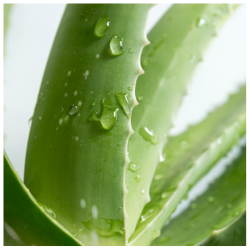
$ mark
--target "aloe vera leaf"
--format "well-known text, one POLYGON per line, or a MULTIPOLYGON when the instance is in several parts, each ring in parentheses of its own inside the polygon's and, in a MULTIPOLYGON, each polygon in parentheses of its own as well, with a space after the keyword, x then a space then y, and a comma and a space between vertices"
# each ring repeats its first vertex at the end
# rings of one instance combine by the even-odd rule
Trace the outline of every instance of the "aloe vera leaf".
POLYGON ((136 96, 139 101, 139 105, 134 108, 132 114, 132 127, 135 132, 129 139, 128 147, 129 157, 132 163, 140 167, 137 172, 133 172, 128 169, 126 173, 126 183, 128 191, 126 198, 126 209, 129 215, 128 224, 129 236, 133 233, 140 215, 146 203, 150 202, 149 190, 153 175, 159 160, 160 154, 166 139, 167 132, 173 125, 174 117, 181 102, 183 97, 186 93, 188 83, 196 66, 201 59, 204 52, 212 37, 214 37, 218 28, 229 14, 230 10, 229 6, 224 4, 178 4, 172 6, 164 15, 147 36, 151 44, 145 47, 143 51, 141 60, 145 74, 138 78, 136 88, 136 96))
POLYGON ((245 134, 246 128, 246 89, 245 85, 240 88, 238 92, 230 96, 229 100, 223 105, 208 115, 206 119, 199 123, 190 127, 186 132, 174 137, 170 137, 163 150, 164 160, 158 164, 150 189, 151 201, 145 206, 135 232, 132 236, 130 244, 132 245, 150 244, 153 239, 159 235, 161 229, 174 211, 178 204, 188 192, 193 185, 213 167, 215 163, 221 159, 233 146, 237 144, 240 138, 245 134))
MULTIPOLYGON (((211 184, 206 192, 200 196, 194 201, 191 203, 190 207, 177 217, 170 221, 162 230, 161 236, 153 241, 152 245, 196 245, 204 242, 209 237, 212 235, 216 235, 220 232, 225 232, 229 229, 232 222, 239 215, 245 210, 246 206, 246 151, 244 147, 241 153, 227 168, 225 173, 211 184)), ((228 243, 241 244, 241 239, 234 241, 234 239, 228 239, 228 243)), ((243 239, 245 235, 241 235, 243 239)), ((244 234, 243 229, 242 232, 244 234)))
POLYGON ((65 245, 70 246, 83 245, 75 237, 56 221, 55 216, 49 208, 37 202, 20 179, 17 173, 12 166, 7 156, 4 151, 4 211, 5 237, 7 245, 12 243, 16 245, 58 245, 62 246, 65 245))
POLYGON ((139 61, 142 48, 147 42, 144 32, 147 14, 151 5, 131 4, 91 4, 81 5, 69 4, 66 8, 56 35, 43 78, 33 118, 28 144, 26 159, 24 181, 36 199, 49 206, 56 212, 58 221, 70 231, 77 231, 77 238, 87 245, 124 245, 126 241, 126 224, 127 214, 124 206, 126 190, 124 179, 125 167, 128 161, 127 152, 127 141, 132 132, 131 125, 131 110, 135 104, 134 86, 137 78, 142 72, 139 61))
POLYGON ((212 234, 203 245, 208 246, 246 246, 246 211, 243 212, 243 213, 230 223, 226 226, 220 230, 214 230, 212 234))

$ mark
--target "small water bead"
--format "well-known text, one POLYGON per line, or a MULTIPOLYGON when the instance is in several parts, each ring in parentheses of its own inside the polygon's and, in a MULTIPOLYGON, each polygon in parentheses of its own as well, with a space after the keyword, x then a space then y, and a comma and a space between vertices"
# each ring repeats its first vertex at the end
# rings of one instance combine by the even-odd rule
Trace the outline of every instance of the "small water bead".
POLYGON ((100 38, 104 37, 106 34, 107 29, 110 27, 110 22, 109 17, 105 16, 105 17, 100 18, 95 25, 94 32, 95 35, 100 38))
POLYGON ((39 120, 42 120, 42 116, 39 116, 39 120))
POLYGON ((67 86, 67 82, 66 81, 65 86, 67 86))
POLYGON ((54 211, 50 208, 43 204, 38 202, 39 205, 43 208, 46 213, 50 215, 53 219, 56 219, 56 215, 54 211))
POLYGON ((142 101, 143 97, 144 96, 138 96, 137 99, 138 101, 142 101))
POLYGON ((70 105, 68 109, 69 116, 70 115, 75 115, 78 111, 79 110, 78 106, 72 105, 70 105))
POLYGON ((129 115, 131 111, 131 97, 127 94, 123 93, 125 92, 119 92, 121 93, 116 93, 115 96, 119 105, 120 105, 127 116, 129 116, 129 115))
POLYGON ((65 93, 65 97, 67 97, 67 93, 65 93))
POLYGON ((76 234, 72 232, 71 234, 75 237, 77 237, 77 234, 76 234))
POLYGON ((68 71, 67 75, 70 76, 71 75, 71 71, 68 71))
POLYGON ((92 214, 94 219, 97 219, 98 217, 98 210, 96 206, 94 204, 92 207, 92 214))
POLYGON ((123 40, 120 36, 116 35, 113 35, 113 36, 110 41, 110 48, 112 55, 117 56, 118 56, 124 53, 123 40))
POLYGON ((133 89, 131 87, 127 87, 128 91, 132 91, 133 89))
POLYGON ((75 97, 76 96, 78 92, 77 91, 76 89, 74 92, 75 97))
POLYGON ((210 196, 207 198, 207 201, 211 203, 214 202, 214 197, 210 196))
POLYGON ((61 107, 59 108, 60 112, 63 112, 64 111, 63 107, 61 107))
POLYGON ((78 141, 79 139, 78 135, 77 137, 76 135, 75 140, 78 141))
POLYGON ((158 143, 158 139, 156 135, 154 135, 153 131, 148 129, 147 127, 143 126, 139 129, 139 134, 142 136, 145 141, 149 141, 151 144, 156 145, 158 143))
POLYGON ((149 61, 149 59, 144 59, 142 62, 142 66, 145 67, 148 65, 149 61))
POLYGON ((82 101, 79 101, 78 104, 78 106, 81 106, 82 105, 82 101))
POLYGON ((145 193, 145 189, 142 189, 142 193, 144 194, 145 193))
POLYGON ((84 199, 82 199, 81 198, 80 203, 81 208, 85 208, 86 207, 86 203, 84 199))
POLYGON ((152 208, 150 209, 146 212, 141 215, 140 218, 140 223, 146 220, 151 217, 154 211, 154 209, 152 208))
POLYGON ((85 81, 86 80, 89 74, 89 69, 88 71, 87 69, 83 75, 85 77, 85 81))
POLYGON ((130 48, 128 49, 129 53, 133 53, 132 49, 130 48))
POLYGON ((99 58, 99 54, 97 54, 96 56, 97 60, 99 58))
POLYGON ((58 130, 58 127, 56 127, 56 130, 58 130))
POLYGON ((131 161, 128 165, 128 169, 132 171, 133 172, 135 172, 139 170, 140 168, 140 167, 136 165, 132 162, 131 161))
POLYGON ((120 147, 121 147, 121 143, 118 143, 117 146, 120 147))
POLYGON ((196 22, 196 27, 200 28, 201 27, 206 23, 205 19, 201 18, 198 18, 196 22))
POLYGON ((141 177, 138 175, 137 174, 135 178, 134 176, 134 180, 138 183, 141 181, 141 177))

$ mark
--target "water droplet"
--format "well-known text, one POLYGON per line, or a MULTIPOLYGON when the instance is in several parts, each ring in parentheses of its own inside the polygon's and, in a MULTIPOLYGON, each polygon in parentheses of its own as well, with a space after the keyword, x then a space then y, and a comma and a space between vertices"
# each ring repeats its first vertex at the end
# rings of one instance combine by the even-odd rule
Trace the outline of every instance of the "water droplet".
POLYGON ((154 135, 153 131, 148 129, 147 127, 143 126, 139 129, 139 134, 142 136, 145 141, 149 141, 151 144, 156 145, 158 143, 158 139, 156 135, 154 135))
POLYGON ((78 111, 79 110, 78 106, 72 105, 70 105, 68 109, 68 113, 71 115, 75 115, 78 111))
POLYGON ((135 172, 139 170, 140 168, 140 167, 136 165, 132 162, 131 161, 128 165, 128 169, 132 171, 133 172, 135 172))
POLYGON ((75 90, 74 93, 75 97, 77 94, 77 90, 75 90))
POLYGON ((79 139, 78 135, 77 137, 76 135, 75 140, 78 141, 79 139))
POLYGON ((79 116, 82 114, 78 113, 78 117, 79 116))
POLYGON ((153 229, 153 232, 151 240, 153 240, 158 237, 159 237, 161 233, 160 229, 153 229))
POLYGON ((163 199, 169 196, 170 192, 166 191, 167 192, 163 192, 161 196, 163 199))
POLYGON ((42 116, 39 116, 39 120, 42 120, 42 116))
POLYGON ((85 80, 86 80, 89 74, 89 70, 86 70, 84 74, 82 75, 85 76, 85 80))
POLYGON ((77 234, 76 234, 72 232, 71 234, 75 237, 77 237, 77 234))
POLYGON ((56 127, 56 130, 58 130, 58 127, 56 127))
POLYGON ((145 193, 145 189, 142 189, 142 193, 144 194, 145 193))
POLYGON ((63 107, 60 107, 59 111, 60 109, 60 112, 62 112, 64 111, 63 107))
POLYGON ((79 101, 78 104, 78 106, 81 106, 82 105, 82 101, 79 101))
POLYGON ((130 48, 128 49, 129 53, 133 53, 132 49, 130 48))
POLYGON ((194 209, 198 206, 194 203, 192 203, 191 206, 192 209, 194 209))
POLYGON ((119 110, 119 109, 111 100, 109 96, 106 98, 102 99, 102 104, 101 102, 102 108, 102 110, 101 115, 98 115, 96 109, 90 116, 90 120, 93 121, 98 121, 105 130, 109 130, 113 128, 113 127, 117 121, 117 114, 119 110))
POLYGON ((120 147, 121 147, 121 143, 118 143, 117 146, 120 147))
POLYGON ((99 58, 99 54, 98 55, 97 53, 96 58, 99 58))
POLYGON ((134 176, 134 180, 138 183, 141 181, 141 177, 138 175, 137 174, 135 178, 134 176))
POLYGON ((82 199, 81 198, 80 203, 81 208, 85 208, 86 207, 86 203, 84 199, 82 199))
POLYGON ((140 217, 140 222, 139 220, 140 223, 146 220, 151 217, 154 211, 154 209, 152 208, 143 213, 140 217))
POLYGON ((131 111, 131 97, 127 94, 123 93, 125 92, 119 92, 121 93, 116 93, 115 96, 117 100, 117 101, 122 108, 126 115, 129 116, 129 115, 131 111))
POLYGON ((233 217, 237 217, 240 213, 237 211, 233 214, 233 217))
POLYGON ((105 36, 106 34, 106 32, 110 25, 110 21, 108 17, 103 17, 99 19, 96 24, 94 29, 94 33, 97 37, 101 38, 105 36))
POLYGON ((98 210, 96 206, 94 204, 92 207, 92 215, 94 219, 97 219, 98 217, 98 210))
POLYGON ((67 97, 67 93, 65 93, 65 97, 67 97))
POLYGON ((56 215, 54 211, 50 208, 43 204, 38 202, 39 205, 43 208, 46 213, 50 215, 53 219, 56 219, 56 215))
POLYGON ((196 22, 196 27, 201 27, 206 23, 205 19, 201 18, 198 18, 196 22))
POLYGON ((67 82, 66 81, 65 86, 67 86, 67 82))
POLYGON ((113 36, 110 41, 110 48, 112 55, 117 56, 118 56, 124 53, 123 43, 123 39, 117 35, 113 35, 113 36))
POLYGON ((137 99, 138 101, 142 101, 143 97, 144 96, 138 96, 137 99))
POLYGON ((71 75, 71 71, 68 71, 67 75, 70 76, 71 75))
POLYGON ((214 197, 210 196, 207 198, 207 201, 211 203, 214 202, 214 197))

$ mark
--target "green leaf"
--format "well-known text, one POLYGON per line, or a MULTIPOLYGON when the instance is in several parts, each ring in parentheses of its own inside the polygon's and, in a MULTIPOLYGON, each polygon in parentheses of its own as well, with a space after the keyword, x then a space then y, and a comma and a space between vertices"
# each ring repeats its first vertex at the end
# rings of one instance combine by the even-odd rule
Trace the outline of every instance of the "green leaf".
MULTIPOLYGON (((159 160, 169 129, 173 126, 176 113, 184 96, 187 92, 188 84, 194 71, 211 39, 215 36, 217 29, 229 14, 229 9, 228 5, 208 4, 176 4, 170 8, 148 34, 148 39, 152 43, 144 48, 141 59, 143 69, 146 73, 138 78, 136 86, 136 96, 140 104, 134 108, 132 114, 132 127, 135 132, 129 139, 128 145, 129 157, 131 162, 140 168, 135 173, 128 169, 126 172, 126 183, 128 191, 126 198, 126 209, 129 215, 128 222, 128 233, 131 237, 129 241, 132 245, 137 233, 131 236, 134 231, 143 208, 150 200, 149 190, 153 175, 159 160), (198 20, 205 23, 197 25, 198 20)), ((151 241, 151 237, 144 236, 148 239, 138 244, 144 244, 147 240, 151 241)))
POLYGON ((146 18, 150 5, 132 4, 69 4, 66 8, 56 35, 43 78, 33 118, 28 144, 26 159, 24 181, 36 199, 49 206, 56 212, 58 221, 70 231, 77 231, 77 237, 86 245, 124 245, 127 241, 127 214, 125 210, 125 197, 126 193, 125 178, 125 168, 128 163, 127 148, 128 139, 132 132, 131 125, 131 111, 136 102, 134 88, 137 78, 142 72, 139 61, 142 48, 146 44, 145 31, 146 18))
POLYGON ((164 147, 163 151, 164 161, 158 164, 150 189, 151 201, 145 206, 135 232, 134 237, 134 244, 150 244, 150 240, 158 236, 161 229, 174 211, 179 203, 187 194, 191 187, 213 167, 233 146, 237 144, 240 138, 245 134, 246 128, 246 87, 242 86, 237 93, 231 95, 229 99, 225 104, 218 108, 213 112, 209 114, 207 118, 201 122, 191 127, 183 133, 175 137, 171 137, 164 147))
POLYGON ((55 216, 50 209, 45 206, 38 203, 20 179, 17 172, 15 171, 5 153, 4 154, 4 224, 5 228, 4 239, 5 240, 4 245, 41 245, 46 246, 50 245, 71 246, 82 245, 73 235, 64 228, 55 220, 55 216))
MULTIPOLYGON (((153 210, 151 218, 159 212, 159 208, 155 208, 155 201, 151 195, 152 203, 148 195, 153 174, 158 163, 162 149, 166 139, 167 132, 173 124, 173 118, 187 89, 188 82, 195 68, 211 39, 215 34, 216 30, 228 15, 229 11, 228 5, 207 5, 201 4, 185 5, 175 5, 167 12, 153 29, 148 36, 152 44, 146 47, 142 56, 142 66, 145 65, 146 74, 139 77, 136 89, 136 96, 144 96, 139 105, 133 110, 132 119, 132 124, 135 134, 131 136, 128 147, 130 160, 141 168, 135 173, 128 173, 126 179, 129 192, 126 199, 132 196, 134 207, 139 207, 146 202, 149 202, 143 212, 143 214, 153 210), (146 147, 141 146, 145 141, 144 134, 140 131, 146 126, 149 130, 153 129, 158 138, 159 144, 147 142, 146 147), (135 189, 132 185, 132 181, 140 175, 141 181, 137 184, 141 189, 135 189), (203 26, 197 25, 197 20, 203 20, 203 26), (142 190, 145 190, 145 194, 146 198, 142 201, 142 190), (143 63, 144 59, 148 63, 143 63)), ((164 222, 177 205, 181 198, 174 199, 174 206, 159 220, 159 224, 149 227, 148 220, 143 223, 139 223, 134 233, 129 240, 129 244, 134 245, 141 245, 150 243, 157 235, 164 222)), ((138 223, 137 217, 141 210, 136 210, 130 219, 135 223, 138 223)))
POLYGON ((243 213, 230 223, 226 226, 220 230, 215 230, 212 234, 206 241, 203 245, 210 246, 246 246, 246 211, 243 212, 243 213))
POLYGON ((209 237, 210 237, 207 242, 208 245, 239 245, 244 244, 245 233, 244 228, 244 219, 235 218, 245 210, 246 206, 246 150, 244 146, 241 153, 235 161, 228 166, 225 173, 217 179, 214 182, 205 193, 198 197, 195 201, 191 203, 190 207, 177 217, 170 221, 170 223, 163 228, 161 236, 153 241, 152 245, 163 245, 167 246, 180 245, 184 246, 202 244, 209 237))

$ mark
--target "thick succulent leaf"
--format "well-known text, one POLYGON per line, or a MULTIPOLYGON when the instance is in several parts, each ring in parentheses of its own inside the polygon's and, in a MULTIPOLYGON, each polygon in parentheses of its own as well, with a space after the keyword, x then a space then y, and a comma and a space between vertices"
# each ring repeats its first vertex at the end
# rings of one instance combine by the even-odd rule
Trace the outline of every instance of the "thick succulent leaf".
MULTIPOLYGON (((128 222, 128 233, 129 237, 133 233, 140 215, 143 209, 144 205, 150 201, 149 190, 153 175, 159 160, 160 154, 166 139, 167 133, 173 125, 173 120, 175 115, 184 95, 186 94, 189 81, 198 62, 200 62, 203 54, 212 37, 214 37, 218 28, 224 20, 229 14, 230 10, 229 6, 224 4, 177 4, 172 6, 149 33, 148 38, 151 44, 144 48, 141 59, 143 69, 146 73, 138 78, 136 88, 136 96, 140 104, 134 108, 132 114, 132 127, 135 132, 129 139, 128 145, 129 157, 132 162, 126 173, 126 183, 128 191, 126 198, 126 209, 129 215, 128 222)), ((129 241, 132 243, 134 236, 129 241)))
POLYGON ((45 246, 51 245, 70 246, 83 245, 73 236, 74 232, 70 233, 56 221, 56 216, 52 210, 36 201, 29 191, 20 179, 17 172, 15 171, 5 153, 4 154, 4 245, 41 245, 45 246))
POLYGON ((237 93, 233 94, 225 104, 218 108, 213 112, 209 114, 207 118, 201 122, 191 127, 185 132, 175 137, 171 137, 164 147, 163 151, 164 161, 158 164, 150 190, 151 201, 145 206, 133 237, 133 244, 141 245, 142 244, 150 244, 151 240, 159 235, 161 229, 170 216, 174 211, 178 204, 188 192, 193 185, 213 167, 215 163, 221 159, 233 146, 237 144, 240 138, 245 134, 246 128, 246 87, 242 86, 237 93))
POLYGON ((220 230, 214 230, 212 234, 206 241, 203 245, 208 246, 246 246, 246 211, 243 212, 243 213, 230 223, 226 226, 220 230))
POLYGON ((153 241, 152 245, 166 245, 170 246, 177 245, 197 245, 206 241, 208 245, 242 245, 246 236, 244 228, 244 219, 236 218, 246 209, 246 150, 244 146, 241 153, 236 160, 228 166, 225 173, 211 184, 208 190, 191 203, 190 207, 177 217, 170 221, 162 230, 162 235, 153 241))
POLYGON ((142 72, 140 64, 140 57, 143 46, 147 43, 144 32, 147 14, 151 5, 131 4, 68 4, 56 35, 43 78, 33 118, 28 144, 26 159, 24 181, 36 199, 49 206, 56 212, 58 221, 70 231, 77 232, 77 238, 87 245, 126 245, 127 214, 125 208, 125 196, 127 191, 125 185, 125 167, 129 161, 127 154, 127 145, 128 139, 132 132, 131 123, 131 111, 136 102, 134 88, 137 78, 142 72))

